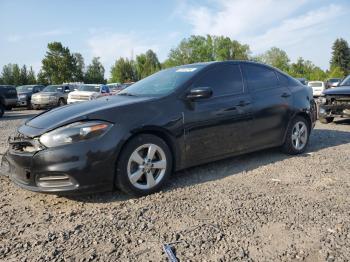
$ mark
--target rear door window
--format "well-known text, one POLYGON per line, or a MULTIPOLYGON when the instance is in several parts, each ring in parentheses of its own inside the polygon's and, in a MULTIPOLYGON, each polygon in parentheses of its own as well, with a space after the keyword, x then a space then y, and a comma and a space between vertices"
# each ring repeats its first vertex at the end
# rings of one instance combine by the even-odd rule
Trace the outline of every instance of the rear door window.
POLYGON ((274 88, 278 88, 279 86, 278 80, 274 71, 273 70, 263 66, 254 64, 244 64, 243 66, 245 74, 248 87, 251 91, 260 91, 274 88))
POLYGON ((218 65, 211 69, 205 72, 199 79, 195 81, 193 87, 208 87, 212 88, 214 97, 233 94, 238 94, 243 93, 243 85, 242 76, 239 65, 233 65, 221 64, 223 65, 218 65))

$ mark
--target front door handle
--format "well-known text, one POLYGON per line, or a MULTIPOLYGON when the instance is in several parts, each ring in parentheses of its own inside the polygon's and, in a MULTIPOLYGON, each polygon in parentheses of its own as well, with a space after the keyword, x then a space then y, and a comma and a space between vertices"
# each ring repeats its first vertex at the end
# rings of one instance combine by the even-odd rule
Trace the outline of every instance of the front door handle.
POLYGON ((282 94, 281 97, 286 98, 290 97, 292 95, 290 94, 285 92, 285 93, 282 94))
POLYGON ((250 104, 250 102, 245 101, 241 101, 236 105, 242 107, 246 106, 250 104))

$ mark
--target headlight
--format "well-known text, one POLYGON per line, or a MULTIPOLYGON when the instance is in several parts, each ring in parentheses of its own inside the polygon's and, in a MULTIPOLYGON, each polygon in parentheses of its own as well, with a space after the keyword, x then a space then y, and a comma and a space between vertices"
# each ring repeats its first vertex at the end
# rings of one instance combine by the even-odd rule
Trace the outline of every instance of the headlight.
POLYGON ((28 96, 24 95, 19 95, 18 98, 20 99, 24 99, 28 96))
POLYGON ((53 96, 49 96, 49 101, 56 101, 57 99, 57 97, 53 96))
POLYGON ((89 121, 87 122, 78 122, 67 125, 54 130, 44 134, 40 138, 40 143, 47 147, 54 147, 62 145, 69 144, 86 140, 101 137, 111 128, 112 124, 106 122, 100 121, 89 121))
POLYGON ((327 102, 327 101, 326 97, 319 97, 319 103, 322 104, 326 104, 327 102))

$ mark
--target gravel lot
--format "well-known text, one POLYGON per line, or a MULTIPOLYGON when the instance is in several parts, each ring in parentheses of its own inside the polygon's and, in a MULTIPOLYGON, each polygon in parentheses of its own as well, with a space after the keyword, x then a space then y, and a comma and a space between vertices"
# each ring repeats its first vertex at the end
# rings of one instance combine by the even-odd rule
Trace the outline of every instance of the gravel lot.
MULTIPOLYGON (((350 206, 349 202, 350 176, 350 121, 340 120, 330 125, 317 124, 312 134, 308 153, 294 157, 287 156, 274 149, 262 151, 209 164, 176 173, 172 178, 163 192, 137 199, 132 199, 118 191, 95 195, 66 198, 33 193, 17 188, 5 177, 0 177, 0 260, 5 261, 166 261, 167 257, 162 250, 162 243, 172 243, 180 261, 327 261, 347 261, 350 257, 350 206)), ((7 138, 25 118, 39 111, 15 111, 9 112, 0 121, 0 154, 5 152, 7 138)))

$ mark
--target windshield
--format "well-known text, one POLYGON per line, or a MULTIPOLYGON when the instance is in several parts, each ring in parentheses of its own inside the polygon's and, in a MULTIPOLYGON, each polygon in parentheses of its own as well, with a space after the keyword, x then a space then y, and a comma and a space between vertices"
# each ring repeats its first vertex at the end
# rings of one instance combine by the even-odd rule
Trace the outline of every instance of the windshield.
POLYGON ((46 87, 43 90, 43 92, 63 92, 63 87, 60 85, 50 85, 46 87))
POLYGON ((334 83, 338 82, 341 80, 339 79, 329 79, 329 82, 334 83))
POLYGON ((341 82, 340 86, 350 86, 350 75, 348 76, 341 82))
POLYGON ((17 88, 16 86, 17 92, 32 92, 33 88, 33 86, 18 86, 17 88))
POLYGON ((198 72, 204 65, 193 65, 189 66, 177 67, 163 70, 156 73, 133 84, 122 91, 117 95, 124 95, 147 96, 163 96, 172 93, 177 88, 188 80, 198 72))
POLYGON ((312 87, 322 87, 323 86, 321 82, 309 82, 308 85, 312 87))
POLYGON ((96 92, 100 92, 100 86, 98 85, 83 85, 79 87, 78 86, 78 91, 83 91, 96 92))

